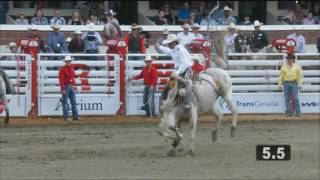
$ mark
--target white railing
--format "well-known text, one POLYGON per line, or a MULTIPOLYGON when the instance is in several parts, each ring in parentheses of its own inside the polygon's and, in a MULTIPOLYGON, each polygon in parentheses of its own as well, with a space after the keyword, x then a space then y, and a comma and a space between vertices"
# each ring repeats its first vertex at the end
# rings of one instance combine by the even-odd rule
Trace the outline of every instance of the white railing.
POLYGON ((115 54, 38 54, 38 115, 62 115, 61 93, 58 74, 59 74, 59 69, 64 65, 63 58, 67 55, 69 55, 74 58, 71 65, 75 67, 76 80, 76 91, 79 114, 92 115, 99 115, 116 114, 116 113, 120 106, 120 56, 115 54))
MULTIPOLYGON (((1 59, 0 62, 0 66, 6 73, 12 82, 16 92, 16 94, 12 95, 7 95, 7 99, 10 112, 10 116, 27 116, 31 109, 32 105, 31 99, 32 91, 32 71, 32 59, 30 55, 26 54, 0 54, 1 59)), ((5 114, 3 111, 3 105, 1 101, 0 112, 1 116, 4 116, 5 114)))

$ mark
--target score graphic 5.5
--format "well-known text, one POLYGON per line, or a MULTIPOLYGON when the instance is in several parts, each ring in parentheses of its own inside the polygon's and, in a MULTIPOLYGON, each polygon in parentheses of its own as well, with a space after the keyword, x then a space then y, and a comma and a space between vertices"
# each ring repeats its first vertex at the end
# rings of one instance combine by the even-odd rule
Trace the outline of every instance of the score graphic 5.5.
POLYGON ((256 148, 256 160, 267 161, 287 161, 291 159, 291 149, 290 145, 257 145, 256 148))

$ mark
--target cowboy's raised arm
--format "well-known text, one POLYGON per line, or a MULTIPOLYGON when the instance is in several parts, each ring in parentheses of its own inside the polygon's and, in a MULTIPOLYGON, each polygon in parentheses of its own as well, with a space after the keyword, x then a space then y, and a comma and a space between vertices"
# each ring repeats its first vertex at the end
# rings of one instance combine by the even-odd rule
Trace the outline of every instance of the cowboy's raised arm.
POLYGON ((170 55, 171 51, 171 49, 167 47, 165 47, 161 45, 158 43, 155 44, 156 50, 159 50, 167 55, 170 55))

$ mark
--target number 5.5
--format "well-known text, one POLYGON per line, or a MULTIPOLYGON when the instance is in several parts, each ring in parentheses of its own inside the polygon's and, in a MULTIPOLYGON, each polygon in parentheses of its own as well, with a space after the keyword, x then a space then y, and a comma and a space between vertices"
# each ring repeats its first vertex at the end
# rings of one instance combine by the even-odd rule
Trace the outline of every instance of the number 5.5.
POLYGON ((270 151, 270 147, 263 147, 263 153, 262 157, 265 159, 269 159, 271 155, 270 151))
POLYGON ((286 148, 282 147, 278 147, 277 150, 277 158, 279 159, 283 159, 285 156, 284 149, 286 148))

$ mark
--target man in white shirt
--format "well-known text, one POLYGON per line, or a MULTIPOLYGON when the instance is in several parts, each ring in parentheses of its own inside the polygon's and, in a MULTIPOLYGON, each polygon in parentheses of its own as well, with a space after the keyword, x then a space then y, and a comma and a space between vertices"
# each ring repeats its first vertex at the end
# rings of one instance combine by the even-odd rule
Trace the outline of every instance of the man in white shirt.
POLYGON ((17 19, 15 20, 15 24, 22 25, 28 25, 29 23, 28 19, 25 18, 25 14, 22 10, 19 14, 19 19, 17 19))
MULTIPOLYGON (((168 55, 170 55, 174 63, 176 69, 171 76, 173 77, 178 76, 179 76, 185 79, 190 79, 192 75, 192 69, 193 62, 191 57, 189 53, 183 45, 178 43, 179 39, 175 34, 169 34, 166 40, 163 41, 163 44, 167 44, 169 46, 167 47, 162 46, 157 43, 155 47, 168 55)), ((190 102, 192 101, 192 97, 188 93, 187 95, 183 97, 184 106, 185 108, 189 108, 191 107, 190 102)))
POLYGON ((230 23, 228 27, 229 32, 225 35, 224 40, 225 45, 226 49, 226 54, 233 53, 235 53, 235 44, 234 42, 235 38, 238 34, 236 32, 236 27, 234 23, 230 23))
POLYGON ((185 24, 182 26, 183 30, 183 31, 177 34, 177 38, 181 39, 180 40, 180 44, 185 47, 191 43, 194 38, 194 34, 190 32, 189 31, 190 27, 189 24, 185 24))
POLYGON ((296 43, 296 52, 299 53, 305 53, 305 40, 304 36, 300 33, 300 27, 295 27, 294 29, 294 33, 288 35, 287 38, 294 39, 296 43))
POLYGON ((193 32, 195 40, 196 39, 204 39, 203 35, 199 33, 200 25, 197 23, 196 23, 190 28, 192 28, 192 32, 193 32))

